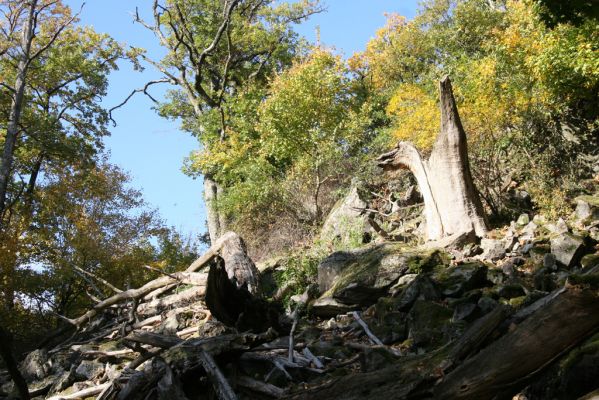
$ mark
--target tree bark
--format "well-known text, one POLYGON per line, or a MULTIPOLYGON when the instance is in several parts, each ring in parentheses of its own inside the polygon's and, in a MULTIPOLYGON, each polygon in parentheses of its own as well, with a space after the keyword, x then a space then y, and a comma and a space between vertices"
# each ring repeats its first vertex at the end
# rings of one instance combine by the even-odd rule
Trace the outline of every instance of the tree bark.
POLYGON ((210 238, 211 244, 213 244, 223 235, 226 230, 226 224, 227 226, 226 217, 218 210, 217 201, 222 192, 222 190, 218 184, 210 176, 204 175, 204 197, 206 208, 208 231, 210 238))
POLYGON ((17 389, 21 398, 24 400, 28 400, 30 398, 27 384, 23 376, 19 370, 18 365, 12 353, 12 337, 9 332, 6 332, 0 325, 0 354, 17 389))
POLYGON ((19 125, 24 99, 27 72, 29 65, 31 48, 34 35, 34 23, 37 0, 30 0, 29 7, 29 11, 22 35, 21 49, 22 53, 17 66, 17 75, 14 90, 14 96, 11 105, 1 162, 0 163, 0 229, 2 229, 2 219, 5 209, 7 191, 12 169, 14 152, 19 129, 19 125))
POLYGON ((414 174, 424 199, 424 214, 426 222, 426 236, 428 240, 437 240, 446 236, 474 231, 477 236, 483 236, 487 229, 487 223, 479 197, 473 183, 469 165, 466 135, 462 126, 453 94, 450 80, 446 77, 440 83, 441 130, 433 147, 432 152, 427 160, 423 160, 420 154, 412 144, 401 141, 393 151, 383 154, 377 159, 379 166, 386 170, 393 170, 406 167, 414 174))

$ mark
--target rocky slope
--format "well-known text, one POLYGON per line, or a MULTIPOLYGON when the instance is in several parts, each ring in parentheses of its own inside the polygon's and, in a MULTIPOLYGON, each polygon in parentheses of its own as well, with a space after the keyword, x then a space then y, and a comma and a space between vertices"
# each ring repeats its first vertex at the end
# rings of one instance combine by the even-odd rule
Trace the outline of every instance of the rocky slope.
MULTIPOLYGON (((34 397, 57 399, 120 399, 347 398, 473 398, 566 399, 591 398, 599 388, 599 279, 599 197, 580 197, 570 223, 524 214, 509 226, 491 232, 478 243, 443 243, 448 247, 412 246, 400 242, 380 241, 349 251, 332 253, 318 267, 318 287, 309 287, 303 295, 293 297, 290 312, 270 329, 258 332, 241 332, 214 319, 204 302, 206 273, 194 272, 176 278, 176 283, 148 293, 135 303, 125 298, 86 321, 75 334, 63 338, 60 344, 31 352, 20 365, 34 397)), ((7 374, 0 373, 0 397, 10 397, 15 391, 7 374)), ((278 267, 274 265, 263 270, 266 276, 278 267)))

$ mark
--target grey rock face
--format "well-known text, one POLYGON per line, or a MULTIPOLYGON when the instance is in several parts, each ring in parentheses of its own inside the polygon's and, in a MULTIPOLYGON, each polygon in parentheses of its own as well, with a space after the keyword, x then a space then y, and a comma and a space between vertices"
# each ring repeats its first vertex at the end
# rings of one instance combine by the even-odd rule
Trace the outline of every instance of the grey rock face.
POLYGON ((324 222, 320 236, 321 240, 326 241, 339 240, 343 243, 349 243, 351 235, 358 234, 363 234, 370 231, 370 226, 367 221, 367 216, 361 211, 367 207, 367 203, 362 199, 356 186, 354 186, 346 197, 340 200, 335 206, 324 222))
POLYGON ((566 233, 559 236, 551 240, 551 251, 555 256, 557 261, 567 267, 571 267, 578 263, 584 254, 585 243, 583 238, 575 235, 566 233))
POLYGON ((48 355, 45 350, 41 349, 42 350, 35 350, 28 354, 21 364, 20 369, 25 379, 29 381, 38 380, 42 379, 48 375, 50 369, 48 363, 48 355))
POLYGON ((76 368, 75 372, 78 377, 87 380, 91 380, 99 376, 104 370, 104 365, 96 361, 85 360, 76 368))
POLYGON ((480 256, 484 259, 495 261, 503 258, 506 254, 505 248, 505 244, 503 240, 498 240, 485 238, 481 240, 480 246, 483 250, 483 254, 480 256))

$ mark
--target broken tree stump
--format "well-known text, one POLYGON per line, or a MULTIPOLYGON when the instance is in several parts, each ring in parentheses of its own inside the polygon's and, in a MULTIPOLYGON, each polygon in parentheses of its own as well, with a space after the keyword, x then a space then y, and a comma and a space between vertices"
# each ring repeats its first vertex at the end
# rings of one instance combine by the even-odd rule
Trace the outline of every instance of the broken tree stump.
POLYGON ((409 142, 400 142, 395 149, 380 156, 377 160, 379 166, 386 170, 409 169, 415 177, 424 199, 424 215, 426 222, 426 235, 428 240, 437 240, 450 235, 474 232, 481 238, 487 230, 487 224, 482 205, 473 182, 469 165, 466 134, 463 129, 453 94, 450 79, 447 77, 440 81, 441 129, 428 159, 424 160, 416 148, 409 142))

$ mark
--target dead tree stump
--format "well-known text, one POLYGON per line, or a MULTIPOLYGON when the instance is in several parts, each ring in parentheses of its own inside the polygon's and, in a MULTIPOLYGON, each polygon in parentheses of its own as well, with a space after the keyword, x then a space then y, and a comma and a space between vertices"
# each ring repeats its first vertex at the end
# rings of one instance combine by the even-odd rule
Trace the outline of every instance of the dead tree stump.
POLYGON ((377 160, 379 166, 386 170, 393 170, 401 168, 409 169, 414 175, 424 199, 424 214, 426 222, 426 236, 428 240, 437 240, 447 236, 472 232, 482 237, 488 228, 482 205, 473 182, 469 165, 466 135, 462 126, 453 94, 450 80, 446 77, 440 83, 441 129, 428 159, 424 160, 416 148, 409 142, 400 142, 395 149, 380 156, 377 160))

